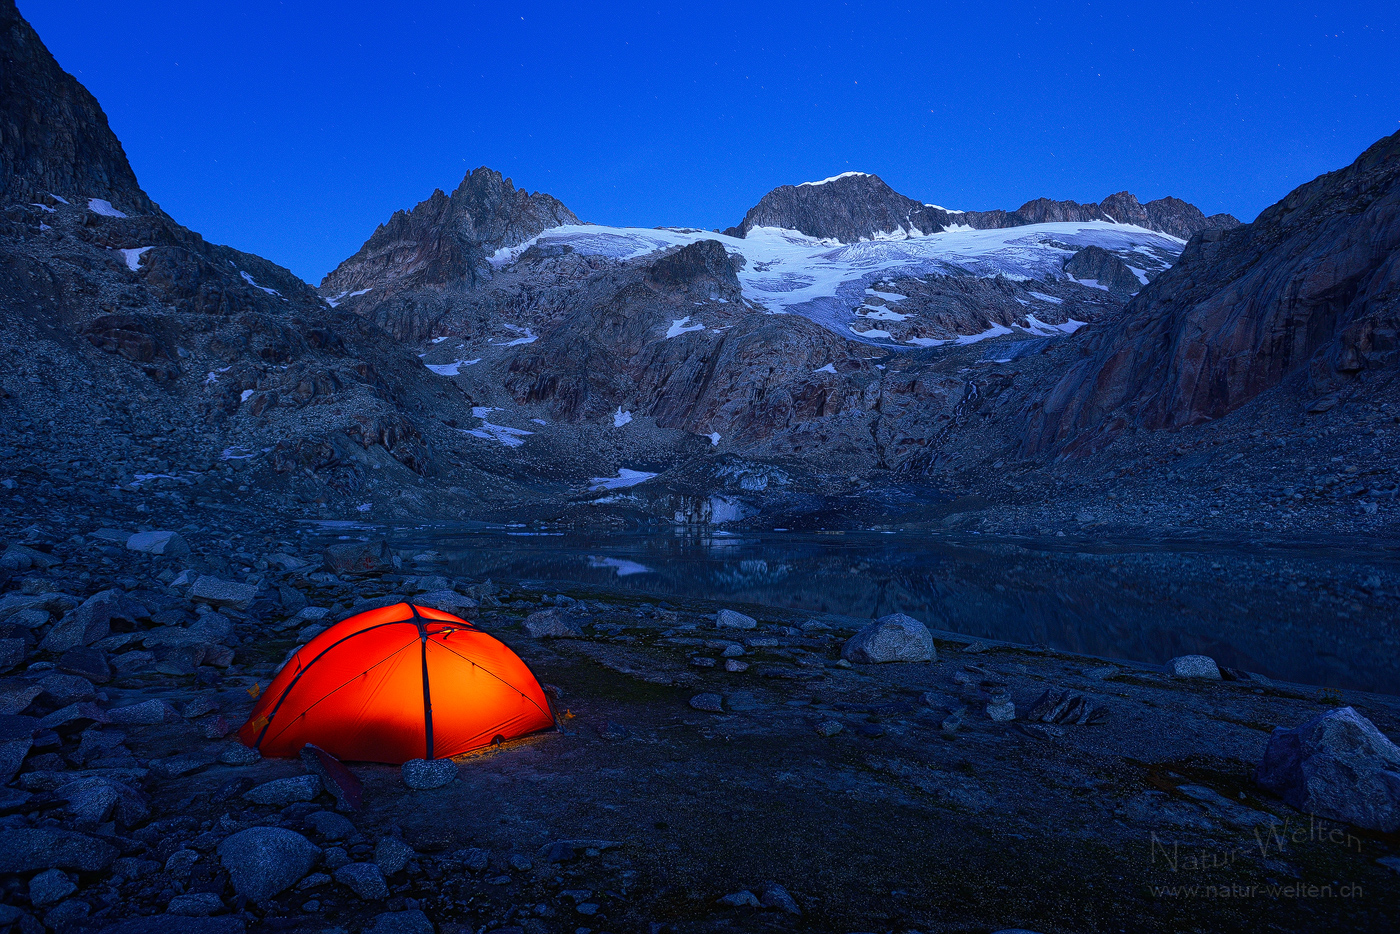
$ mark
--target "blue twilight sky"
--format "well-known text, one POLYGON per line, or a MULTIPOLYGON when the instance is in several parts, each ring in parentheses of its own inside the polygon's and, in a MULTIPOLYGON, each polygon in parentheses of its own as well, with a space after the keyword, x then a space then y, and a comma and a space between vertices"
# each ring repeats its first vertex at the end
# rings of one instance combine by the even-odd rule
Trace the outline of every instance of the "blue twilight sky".
POLYGON ((1013 208, 1037 196, 1091 201, 1126 188, 1145 200, 1170 194, 1247 220, 1300 183, 1350 162, 1370 143, 1400 128, 1400 2, 1207 2, 797 3, 449 2, 123 0, 18 0, 57 60, 99 97, 146 191, 177 219, 211 239, 264 255, 316 283, 393 211, 455 186, 468 169, 488 164, 527 189, 551 192, 587 221, 626 225, 730 226, 770 188, 853 170, 874 172, 904 194, 959 209, 1013 208))

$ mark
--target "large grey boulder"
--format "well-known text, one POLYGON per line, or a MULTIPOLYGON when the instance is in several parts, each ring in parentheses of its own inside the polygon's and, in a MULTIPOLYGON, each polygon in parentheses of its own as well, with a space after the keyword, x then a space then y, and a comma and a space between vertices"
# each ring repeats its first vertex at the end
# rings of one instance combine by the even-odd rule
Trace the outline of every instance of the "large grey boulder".
POLYGON ((1392 833, 1400 830, 1400 749, 1369 721, 1349 706, 1324 713, 1293 729, 1275 728, 1255 777, 1260 785, 1278 794, 1284 801, 1303 812, 1346 822, 1362 828, 1392 833))
POLYGON ((584 634, 578 622, 567 616, 559 608, 549 608, 529 615, 523 623, 530 636, 537 639, 544 638, 581 638, 584 634))
POLYGON ((178 532, 170 531, 152 531, 133 534, 127 539, 125 547, 129 550, 158 556, 173 557, 182 557, 191 553, 188 544, 178 532))
POLYGON ((716 628, 724 629, 751 630, 757 628, 757 621, 753 618, 739 612, 727 609, 720 609, 716 615, 716 628))
POLYGON ((225 581, 212 576, 205 575, 198 578, 190 589, 188 596, 193 601, 207 603, 215 607, 230 606, 240 609, 246 609, 256 596, 258 588, 254 585, 225 581))
POLYGON ((8 828, 0 831, 0 873, 22 873, 52 868, 71 869, 86 872, 96 872, 106 868, 118 854, 116 848, 107 842, 77 832, 54 828, 8 828))
POLYGON ((1217 663, 1211 657, 1202 655, 1188 655, 1174 658, 1169 661, 1166 666, 1171 676, 1178 678, 1204 680, 1221 680, 1222 676, 1217 663))
POLYGON ((230 876, 230 880, 238 893, 257 903, 263 903, 300 881, 313 868, 320 856, 320 849, 304 836, 288 829, 277 827, 252 827, 233 834, 218 844, 217 855, 230 876))
POLYGON ((392 876, 404 869, 410 860, 417 855, 414 850, 401 840, 391 836, 385 836, 379 840, 375 847, 374 858, 376 864, 385 876, 392 876))
POLYGON ((882 617, 859 631, 842 647, 842 658, 854 663, 914 662, 935 660, 936 656, 931 633, 924 624, 906 615, 897 613, 882 617))

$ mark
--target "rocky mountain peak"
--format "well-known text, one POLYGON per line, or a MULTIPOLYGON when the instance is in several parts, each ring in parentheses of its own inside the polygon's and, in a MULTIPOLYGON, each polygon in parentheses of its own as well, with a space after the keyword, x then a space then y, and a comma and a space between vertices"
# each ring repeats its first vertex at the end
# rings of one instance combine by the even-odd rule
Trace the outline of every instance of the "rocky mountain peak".
POLYGON ((321 284, 321 292, 333 300, 372 288, 381 293, 407 287, 440 286, 463 281, 473 284, 490 276, 488 259, 497 249, 517 245, 552 227, 581 222, 572 211, 548 194, 517 189, 509 178, 485 166, 469 172, 450 196, 439 190, 409 211, 397 210, 386 223, 380 225, 357 253, 340 264, 321 284))
POLYGON ((0 0, 0 141, 0 201, 7 203, 53 202, 53 195, 78 205, 95 198, 126 214, 154 214, 160 211, 141 188, 122 148, 97 100, 74 78, 60 67, 30 25, 20 15, 13 0, 0 0))
POLYGON ((1239 221, 1228 213, 1208 217, 1195 206, 1171 196, 1142 204, 1131 192, 1118 192, 1097 203, 1081 204, 1072 200, 1032 199, 1014 211, 951 211, 913 199, 897 192, 876 175, 851 171, 824 180, 776 188, 764 196, 739 225, 723 232, 743 238, 755 227, 768 226, 794 230, 810 236, 844 242, 935 233, 959 224, 979 229, 996 229, 1046 223, 1112 222, 1139 226, 1185 239, 1202 229, 1223 229, 1239 225, 1239 221))
POLYGON ((730 236, 745 237, 754 227, 775 227, 793 230, 816 238, 852 242, 873 238, 937 232, 949 224, 948 213, 898 193, 876 175, 851 172, 815 182, 781 186, 769 192, 749 211, 738 226, 725 231, 730 236))

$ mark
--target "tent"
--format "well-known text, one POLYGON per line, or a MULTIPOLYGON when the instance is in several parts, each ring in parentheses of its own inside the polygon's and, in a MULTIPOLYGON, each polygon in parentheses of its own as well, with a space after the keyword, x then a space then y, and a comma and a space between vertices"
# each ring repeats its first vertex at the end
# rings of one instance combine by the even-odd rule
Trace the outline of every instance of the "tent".
POLYGON ((341 759, 399 764, 411 759, 444 758, 555 726, 551 706, 534 674, 510 648, 468 622, 445 612, 407 602, 354 615, 325 631, 297 650, 260 697, 238 735, 241 741, 268 757, 294 757, 310 742, 341 759))

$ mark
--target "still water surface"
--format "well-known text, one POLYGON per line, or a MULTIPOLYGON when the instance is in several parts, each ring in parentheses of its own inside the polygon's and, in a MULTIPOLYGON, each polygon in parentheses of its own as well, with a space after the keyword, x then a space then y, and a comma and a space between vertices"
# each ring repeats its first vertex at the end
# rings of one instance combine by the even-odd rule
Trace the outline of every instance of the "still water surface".
POLYGON ((674 602, 696 599, 767 606, 866 619, 893 612, 905 612, 936 629, 1113 658, 1158 664, 1180 654, 1209 654, 1224 664, 1292 682, 1400 694, 1400 629, 1394 614, 1400 555, 1393 549, 1349 542, 1270 544, 1241 540, 1144 542, 1064 539, 1013 539, 932 533, 551 533, 435 526, 398 529, 389 535, 394 547, 440 552, 451 574, 516 582, 539 588, 571 586, 636 593, 674 602))

